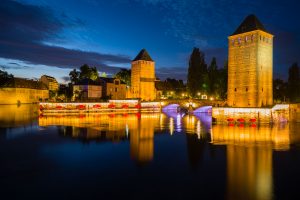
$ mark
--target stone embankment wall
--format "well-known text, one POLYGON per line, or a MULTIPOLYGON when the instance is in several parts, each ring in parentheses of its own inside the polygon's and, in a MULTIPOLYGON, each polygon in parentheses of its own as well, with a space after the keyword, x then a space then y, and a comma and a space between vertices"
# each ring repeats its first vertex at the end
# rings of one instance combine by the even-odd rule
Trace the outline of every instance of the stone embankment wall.
POLYGON ((44 101, 44 100, 49 98, 49 91, 44 89, 40 89, 22 88, 0 88, 0 105, 3 104, 11 104, 30 103, 36 103, 40 101, 44 101))
POLYGON ((290 121, 295 122, 300 122, 300 103, 296 104, 290 104, 290 121))
POLYGON ((261 123, 261 124, 286 122, 289 121, 289 105, 287 104, 280 104, 276 105, 272 108, 243 108, 221 107, 213 107, 212 112, 212 116, 216 122, 220 124, 224 123, 228 123, 229 121, 232 123, 239 123, 238 119, 242 119, 246 122, 244 123, 249 123, 255 119, 255 123, 261 123))

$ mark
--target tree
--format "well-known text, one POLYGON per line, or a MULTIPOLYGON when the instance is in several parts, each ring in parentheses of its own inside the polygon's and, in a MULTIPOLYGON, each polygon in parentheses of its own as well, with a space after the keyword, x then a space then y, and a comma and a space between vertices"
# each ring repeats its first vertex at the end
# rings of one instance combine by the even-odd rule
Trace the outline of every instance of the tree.
POLYGON ((131 84, 131 70, 129 69, 121 69, 116 75, 115 73, 115 78, 117 78, 126 83, 126 85, 130 86, 131 84))
POLYGON ((288 95, 291 102, 296 102, 300 100, 300 79, 299 68, 297 63, 294 63, 289 69, 288 86, 288 95))
POLYGON ((277 101, 278 103, 285 102, 287 95, 287 87, 288 83, 283 80, 279 79, 275 79, 274 81, 273 79, 273 96, 275 104, 277 101))
POLYGON ((78 71, 75 69, 74 69, 69 73, 70 79, 72 84, 75 84, 85 79, 89 79, 94 81, 98 79, 99 77, 98 71, 97 71, 96 67, 90 67, 86 64, 85 64, 80 67, 80 71, 78 71))
POLYGON ((96 67, 90 67, 86 64, 84 64, 84 65, 80 67, 80 71, 79 78, 81 80, 85 79, 89 79, 94 81, 98 79, 99 75, 97 70, 96 67))
POLYGON ((207 66, 205 62, 204 55, 205 54, 198 49, 200 48, 194 48, 192 53, 190 57, 189 64, 187 82, 187 88, 190 95, 190 96, 194 97, 198 92, 207 92, 208 90, 208 79, 207 66))
POLYGON ((217 64, 216 59, 217 58, 213 57, 211 63, 208 68, 209 87, 210 94, 216 96, 219 91, 218 92, 219 87, 218 76, 219 75, 218 72, 218 68, 217 64))
POLYGON ((11 74, 9 74, 5 71, 0 70, 0 86, 7 86, 8 83, 9 85, 9 80, 13 79, 15 77, 11 74))
POLYGON ((75 69, 73 69, 69 74, 70 79, 72 84, 76 84, 79 80, 79 78, 80 72, 75 69))
POLYGON ((219 98, 224 100, 227 99, 227 95, 228 79, 228 61, 225 61, 224 67, 218 70, 218 82, 219 88, 218 92, 219 98))

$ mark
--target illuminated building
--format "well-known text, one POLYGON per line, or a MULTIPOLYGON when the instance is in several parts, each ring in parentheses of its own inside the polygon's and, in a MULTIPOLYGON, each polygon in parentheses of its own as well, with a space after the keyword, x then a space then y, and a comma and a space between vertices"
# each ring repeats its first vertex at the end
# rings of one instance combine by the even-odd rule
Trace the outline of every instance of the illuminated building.
POLYGON ((57 91, 59 86, 57 80, 53 77, 45 75, 43 75, 42 77, 41 75, 40 81, 46 85, 50 91, 57 91))
POLYGON ((99 100, 102 96, 102 87, 100 81, 93 81, 89 79, 85 79, 79 82, 74 85, 73 86, 73 99, 88 100, 99 100))
POLYGON ((106 96, 113 100, 118 100, 125 99, 126 97, 126 84, 119 79, 115 78, 108 78, 102 77, 99 79, 103 82, 102 87, 103 88, 102 93, 103 96, 106 96))
POLYGON ((4 87, 1 87, 0 94, 0 104, 11 104, 32 103, 36 103, 42 101, 44 101, 49 98, 49 91, 46 86, 42 82, 38 81, 21 78, 13 78, 8 81, 4 87))
POLYGON ((232 35, 228 37, 228 44, 229 48, 228 59, 228 105, 235 107, 259 107, 273 105, 273 76, 273 35, 267 32, 266 30, 259 20, 253 15, 249 15, 232 35))
POLYGON ((142 49, 140 52, 132 62, 131 71, 131 97, 134 98, 140 98, 141 100, 150 101, 155 99, 156 97, 155 84, 155 63, 145 49, 142 49))

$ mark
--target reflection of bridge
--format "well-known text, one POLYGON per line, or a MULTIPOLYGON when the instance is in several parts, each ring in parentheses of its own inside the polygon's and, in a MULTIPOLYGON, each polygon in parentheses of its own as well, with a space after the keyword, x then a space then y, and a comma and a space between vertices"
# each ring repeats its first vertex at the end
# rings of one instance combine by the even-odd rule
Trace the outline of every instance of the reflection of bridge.
POLYGON ((212 100, 193 99, 168 99, 166 100, 161 100, 162 109, 165 110, 174 110, 178 108, 178 107, 183 108, 194 111, 205 112, 208 110, 206 109, 211 109, 212 106, 217 107, 226 105, 224 101, 212 100))

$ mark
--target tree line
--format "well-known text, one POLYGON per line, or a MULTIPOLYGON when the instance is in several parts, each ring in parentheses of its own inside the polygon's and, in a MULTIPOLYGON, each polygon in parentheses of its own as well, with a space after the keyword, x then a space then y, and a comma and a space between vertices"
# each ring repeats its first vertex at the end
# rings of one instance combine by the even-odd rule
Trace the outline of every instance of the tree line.
MULTIPOLYGON (((192 97, 196 97, 198 93, 205 94, 223 100, 227 99, 228 72, 228 61, 225 62, 223 68, 218 68, 216 59, 217 58, 213 57, 209 65, 206 64, 205 59, 205 54, 198 48, 194 48, 190 56, 189 63, 187 81, 187 90, 191 98, 192 97)), ((293 103, 300 102, 300 72, 298 64, 294 62, 288 71, 289 74, 287 82, 281 79, 277 79, 273 80, 273 93, 274 103, 289 102, 293 103)))
POLYGON ((206 64, 205 59, 205 54, 198 48, 194 48, 191 55, 190 55, 188 71, 187 80, 187 90, 191 98, 192 97, 196 97, 199 93, 214 97, 216 99, 226 99, 227 95, 228 69, 228 64, 227 60, 222 68, 218 68, 216 59, 217 58, 213 57, 209 65, 206 64))

